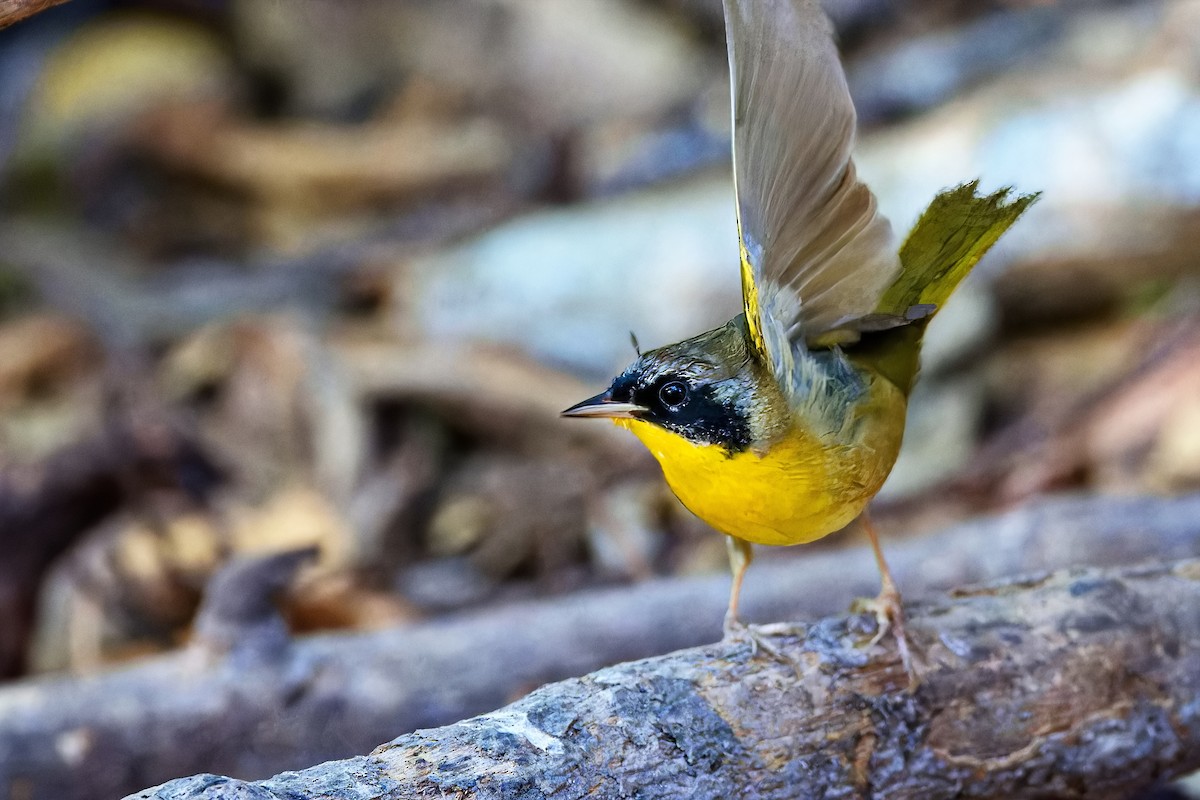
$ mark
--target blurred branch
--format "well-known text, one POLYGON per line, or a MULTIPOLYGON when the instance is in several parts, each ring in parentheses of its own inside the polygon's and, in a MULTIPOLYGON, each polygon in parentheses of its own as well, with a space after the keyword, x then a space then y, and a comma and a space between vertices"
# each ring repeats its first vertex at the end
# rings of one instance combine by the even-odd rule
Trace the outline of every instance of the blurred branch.
POLYGON ((545 687, 505 709, 446 727, 404 735, 366 756, 322 765, 253 785, 209 775, 183 779, 136 795, 159 800, 238 798, 582 797, 887 797, 893 800, 974 797, 1117 797, 1200 765, 1200 560, 1114 572, 1078 571, 958 593, 951 601, 910 609, 909 636, 921 656, 923 683, 912 695, 893 646, 861 650, 865 632, 858 617, 837 617, 794 628, 775 641, 790 664, 752 654, 746 643, 725 643, 616 667, 545 687))
POLYGON ((339 300, 338 282, 368 250, 369 245, 358 243, 289 262, 287 268, 261 268, 261 264, 239 269, 227 264, 207 263, 204 269, 192 269, 139 283, 128 276, 156 272, 134 253, 116 246, 105 237, 32 221, 0 221, 0 239, 5 245, 5 261, 26 275, 49 305, 87 321, 111 350, 137 352, 147 344, 180 336, 218 318, 297 307, 319 320, 339 300))
POLYGON ((111 237, 29 219, 0 219, 0 239, 6 264, 25 276, 47 304, 87 321, 111 350, 135 350, 146 345, 186 335, 204 324, 237 316, 284 310, 300 310, 310 319, 323 320, 346 298, 345 285, 349 277, 374 257, 472 232, 508 212, 491 206, 487 209, 433 209, 399 219, 348 242, 335 242, 297 256, 264 256, 237 263, 219 260, 192 260, 169 266, 153 265, 133 250, 114 244, 111 237), (156 275, 152 280, 134 280, 131 275, 156 275))
MULTIPOLYGON (((213 772, 258 777, 364 751, 404 731, 441 725, 500 706, 541 683, 586 673, 604 665, 717 640, 729 586, 726 576, 646 582, 635 586, 501 608, 418 627, 303 639, 268 659, 222 661, 205 666, 186 656, 170 656, 84 681, 59 678, 28 681, 0 693, 0 787, 22 777, 29 800, 112 797, 182 773, 213 772), (64 741, 73 742, 68 761, 61 756, 64 741)), ((1115 565, 1149 558, 1178 559, 1200 552, 1200 497, 1173 500, 1097 498, 1048 502, 888 548, 893 569, 911 599, 940 588, 1077 563, 1082 552, 1090 565, 1115 565)), ((748 619, 810 619, 843 610, 855 594, 873 595, 879 582, 869 551, 858 549, 814 553, 802 560, 765 558, 752 569, 742 602, 748 619)), ((890 682, 895 676, 889 665, 875 679, 890 682)), ((240 652, 255 652, 254 642, 245 642, 240 652)), ((1107 685, 1091 678, 1073 685, 1107 685)))
POLYGON ((1 29, 67 1, 68 0, 0 0, 0 29, 1 29))
POLYGON ((997 497, 1002 502, 1048 493, 1071 482, 1072 476, 1099 470, 1097 450, 1111 462, 1106 469, 1114 473, 1123 461, 1134 461, 1127 454, 1151 452, 1156 439, 1168 434, 1171 415, 1178 414, 1176 405, 1163 400, 1189 397, 1200 382, 1197 358, 1200 353, 1200 320, 1194 313, 1159 320, 1144 326, 1139 336, 1138 360, 1111 380, 1061 408, 1021 416, 1005 428, 1001 428, 976 455, 971 465, 955 478, 956 489, 966 495, 997 497))

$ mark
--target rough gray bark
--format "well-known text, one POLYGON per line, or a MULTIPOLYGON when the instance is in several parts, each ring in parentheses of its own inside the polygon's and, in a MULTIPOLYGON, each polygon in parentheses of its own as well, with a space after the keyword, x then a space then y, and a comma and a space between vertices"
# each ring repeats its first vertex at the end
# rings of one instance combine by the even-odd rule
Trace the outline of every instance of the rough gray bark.
MULTIPOLYGON (((213 771, 251 779, 365 751, 405 731, 448 723, 501 706, 542 683, 587 673, 604 665, 717 640, 728 589, 727 577, 662 581, 488 611, 430 625, 362 634, 312 637, 275 650, 251 634, 224 660, 206 662, 182 654, 92 678, 30 681, 0 690, 0 794, 17 785, 28 800, 114 797, 179 775, 213 771)), ((1115 565, 1152 558, 1177 559, 1200 553, 1200 496, 1173 500, 1094 498, 1048 502, 915 541, 884 543, 896 574, 910 601, 932 590, 1034 570, 1078 564, 1115 565)), ((810 619, 844 610, 854 595, 871 595, 879 588, 873 560, 866 548, 816 552, 800 560, 765 558, 751 567, 744 597, 746 617, 753 620, 810 619)))
POLYGON ((910 608, 909 632, 924 683, 911 695, 893 643, 860 649, 869 632, 858 617, 837 617, 798 627, 775 640, 791 664, 752 655, 746 643, 719 644, 614 667, 543 688, 505 709, 442 728, 402 736, 365 757, 331 763, 253 784, 208 775, 179 780, 135 795, 142 800, 216 800, 220 798, 560 798, 878 798, 924 800, 963 798, 1119 798, 1159 780, 1200 766, 1200 560, 1118 571, 1077 570, 957 593, 952 600, 910 608))

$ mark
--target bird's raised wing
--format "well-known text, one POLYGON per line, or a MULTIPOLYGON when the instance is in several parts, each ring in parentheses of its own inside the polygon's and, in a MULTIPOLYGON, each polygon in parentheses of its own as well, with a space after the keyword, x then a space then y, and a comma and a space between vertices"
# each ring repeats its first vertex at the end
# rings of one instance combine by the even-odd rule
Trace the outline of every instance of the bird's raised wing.
POLYGON ((781 378, 790 373, 793 345, 837 340, 839 327, 848 326, 853 336, 853 321, 871 315, 901 267, 889 221, 878 212, 873 194, 857 177, 851 157, 856 117, 828 20, 815 0, 724 0, 732 86, 734 161, 746 320, 756 345, 781 378))

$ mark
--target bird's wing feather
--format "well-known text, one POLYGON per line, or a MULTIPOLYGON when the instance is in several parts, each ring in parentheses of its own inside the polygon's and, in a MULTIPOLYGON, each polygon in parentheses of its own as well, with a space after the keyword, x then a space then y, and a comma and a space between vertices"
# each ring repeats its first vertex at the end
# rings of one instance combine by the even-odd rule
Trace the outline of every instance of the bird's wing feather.
POLYGON ((735 180, 741 248, 743 296, 747 322, 754 343, 786 386, 794 369, 792 349, 873 312, 899 271, 897 247, 888 221, 878 212, 873 194, 857 177, 851 157, 856 117, 828 20, 815 0, 724 0, 732 84, 735 180))

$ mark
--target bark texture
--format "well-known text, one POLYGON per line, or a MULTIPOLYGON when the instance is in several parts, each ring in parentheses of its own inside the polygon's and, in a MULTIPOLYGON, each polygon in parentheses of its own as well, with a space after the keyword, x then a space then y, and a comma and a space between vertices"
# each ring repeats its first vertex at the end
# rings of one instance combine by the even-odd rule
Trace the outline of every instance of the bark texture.
MULTIPOLYGON (((289 643, 269 624, 248 624, 222 635, 236 643, 227 657, 215 658, 195 651, 92 677, 30 680, 0 690, 0 797, 15 791, 28 800, 112 798, 177 776, 209 771, 251 779, 365 752, 401 733, 445 724, 500 707, 545 682, 581 675, 606 665, 718 640, 729 578, 720 576, 662 581, 498 609, 426 625, 362 634, 312 637, 289 643)), ((884 544, 897 577, 910 602, 932 591, 1024 572, 1083 564, 1112 566, 1150 559, 1180 559, 1200 553, 1200 496, 1173 500, 1092 498, 1059 500, 959 526, 929 538, 884 544)), ((878 576, 867 548, 815 552, 802 559, 764 559, 751 567, 744 596, 744 613, 749 620, 812 619, 844 610, 855 595, 870 596, 878 589, 878 576)))
POLYGON ((1200 560, 1117 571, 1078 570, 961 592, 948 601, 910 609, 909 631, 924 681, 913 695, 890 639, 866 651, 861 645, 870 632, 859 617, 839 617, 799 626, 774 640, 790 663, 754 656, 745 642, 715 645, 622 665, 542 688, 505 709, 442 728, 402 736, 365 757, 331 763, 253 784, 208 775, 176 781, 135 795, 140 800, 356 798, 694 798, 878 798, 922 800, 961 798, 1120 798, 1162 779, 1200 766, 1200 560))

